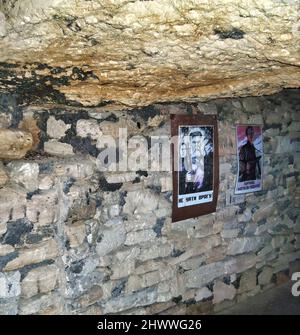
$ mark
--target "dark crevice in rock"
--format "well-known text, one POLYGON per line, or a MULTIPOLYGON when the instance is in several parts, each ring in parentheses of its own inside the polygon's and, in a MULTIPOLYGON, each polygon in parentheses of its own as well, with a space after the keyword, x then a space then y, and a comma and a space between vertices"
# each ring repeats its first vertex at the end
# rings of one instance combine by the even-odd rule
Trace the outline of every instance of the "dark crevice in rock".
POLYGON ((100 151, 96 146, 92 144, 92 140, 89 138, 82 138, 78 136, 74 136, 68 140, 67 141, 65 137, 63 140, 59 140, 62 142, 70 144, 72 146, 76 153, 90 154, 92 156, 96 158, 99 155, 100 151))
POLYGON ((125 191, 123 192, 121 192, 120 195, 119 203, 120 207, 123 207, 125 205, 126 201, 125 199, 127 195, 127 192, 125 191))
POLYGON ((183 250, 181 250, 173 248, 171 255, 171 257, 178 257, 186 252, 183 250))
POLYGON ((40 194, 40 190, 36 190, 32 192, 28 192, 26 196, 27 201, 28 200, 31 200, 34 195, 36 195, 40 194))
POLYGON ((113 113, 106 118, 102 120, 101 121, 101 122, 106 121, 113 122, 115 123, 119 121, 119 117, 118 117, 114 114, 113 113))
POLYGON ((71 177, 72 178, 70 178, 66 181, 64 183, 63 187, 63 191, 66 195, 68 193, 71 187, 75 182, 75 179, 71 177))
POLYGON ((102 191, 114 192, 115 191, 119 190, 123 185, 123 183, 108 183, 104 176, 99 179, 99 186, 102 191))
POLYGON ((153 230, 156 234, 157 237, 161 237, 162 236, 162 232, 161 232, 163 227, 165 223, 165 219, 164 217, 162 218, 157 218, 156 223, 153 228, 153 230))
POLYGON ((180 296, 174 297, 173 296, 172 301, 177 304, 181 302, 182 300, 182 295, 178 295, 180 296))
POLYGON ((141 178, 141 176, 148 177, 148 172, 147 171, 139 170, 135 172, 137 173, 135 174, 138 174, 141 178))
POLYGON ((141 182, 141 181, 140 177, 136 177, 132 182, 133 184, 141 182))
POLYGON ((146 121, 150 118, 152 118, 157 115, 159 114, 153 105, 150 105, 148 106, 136 109, 131 110, 129 113, 133 116, 133 120, 136 122, 141 121, 146 121))
POLYGON ((117 283, 117 285, 112 289, 111 294, 112 297, 115 298, 121 295, 125 288, 127 281, 127 279, 124 279, 117 283))
POLYGON ((21 281, 23 280, 30 271, 39 267, 44 266, 50 265, 54 263, 54 260, 45 260, 43 261, 35 264, 31 264, 24 267, 20 269, 19 269, 21 276, 21 281))
POLYGON ((19 256, 19 252, 17 251, 13 251, 15 252, 12 252, 4 256, 0 256, 0 271, 2 271, 8 263, 19 256))
MULTIPOLYGON (((53 87, 68 86, 73 78, 66 75, 57 76, 65 71, 60 67, 54 68, 46 64, 34 63, 24 65, 24 70, 29 70, 19 73, 13 72, 14 65, 8 63, 4 66, 3 62, 0 66, 0 82, 3 87, 11 87, 8 91, 15 94, 19 97, 21 104, 38 103, 53 103, 64 104, 74 106, 81 106, 81 104, 75 101, 68 100, 63 93, 53 87), (45 75, 40 75, 37 71, 46 69, 50 71, 50 73, 45 75), (26 76, 24 75, 30 71, 30 76, 26 76)), ((91 73, 87 72, 82 72, 75 70, 75 74, 79 72, 83 75, 83 80, 87 80, 91 76, 95 76, 91 73)))
POLYGON ((33 224, 29 221, 26 219, 19 219, 17 220, 12 222, 8 222, 7 225, 7 230, 6 232, 0 240, 0 242, 4 244, 8 244, 13 246, 22 244, 23 243, 22 239, 24 235, 30 232, 33 228, 33 224))
POLYGON ((71 272, 76 273, 74 274, 78 274, 82 272, 84 264, 84 261, 82 260, 78 261, 76 261, 72 262, 69 268, 71 272))

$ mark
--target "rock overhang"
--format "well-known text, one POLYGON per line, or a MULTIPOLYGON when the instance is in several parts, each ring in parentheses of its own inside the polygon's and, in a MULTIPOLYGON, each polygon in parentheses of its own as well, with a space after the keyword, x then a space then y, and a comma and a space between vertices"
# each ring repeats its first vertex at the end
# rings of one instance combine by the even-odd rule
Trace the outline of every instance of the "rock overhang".
POLYGON ((139 1, 117 0, 67 1, 55 0, 39 1, 4 1, 0 6, 0 91, 17 94, 22 103, 43 103, 80 106, 95 106, 109 110, 127 109, 149 105, 155 102, 184 101, 204 101, 217 98, 271 94, 284 88, 300 87, 300 61, 299 2, 294 0, 234 1, 225 0, 203 1, 185 0, 181 1, 167 0, 139 1))

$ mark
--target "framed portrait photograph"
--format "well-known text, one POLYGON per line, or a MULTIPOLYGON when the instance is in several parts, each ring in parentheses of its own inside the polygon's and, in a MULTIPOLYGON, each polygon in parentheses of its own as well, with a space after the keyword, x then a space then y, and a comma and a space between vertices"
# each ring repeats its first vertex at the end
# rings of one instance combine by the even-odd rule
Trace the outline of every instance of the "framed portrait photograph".
POLYGON ((236 125, 236 143, 237 151, 238 169, 237 173, 235 190, 235 194, 239 194, 259 191, 262 190, 262 180, 263 158, 263 150, 262 125, 247 125, 236 125))
POLYGON ((218 137, 217 121, 214 116, 192 115, 171 115, 172 154, 173 194, 172 217, 172 222, 195 217, 216 211, 216 206, 218 194, 219 176, 218 137))

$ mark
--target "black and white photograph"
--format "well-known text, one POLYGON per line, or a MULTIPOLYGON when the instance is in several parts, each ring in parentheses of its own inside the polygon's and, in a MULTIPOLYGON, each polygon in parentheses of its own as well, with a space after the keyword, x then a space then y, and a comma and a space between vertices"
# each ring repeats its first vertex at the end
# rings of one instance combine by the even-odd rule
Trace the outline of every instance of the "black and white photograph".
POLYGON ((179 164, 178 183, 179 187, 178 202, 178 207, 183 207, 195 205, 212 201, 213 195, 213 126, 179 126, 179 145, 178 152, 179 164))

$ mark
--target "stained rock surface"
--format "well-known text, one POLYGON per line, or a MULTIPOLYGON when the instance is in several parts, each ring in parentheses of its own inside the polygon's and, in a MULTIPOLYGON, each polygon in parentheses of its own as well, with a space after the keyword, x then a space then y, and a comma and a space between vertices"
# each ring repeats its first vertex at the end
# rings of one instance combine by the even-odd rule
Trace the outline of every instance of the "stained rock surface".
POLYGON ((24 157, 28 151, 32 148, 33 144, 33 139, 31 133, 25 131, 12 129, 8 129, 0 128, 0 159, 19 159, 24 157))
POLYGON ((150 1, 134 0, 67 0, 9 0, 0 2, 0 91, 18 93, 26 103, 47 102, 51 104, 66 104, 102 107, 106 109, 120 109, 148 105, 154 102, 207 100, 215 98, 270 94, 288 87, 300 87, 300 45, 299 0, 265 0, 261 1, 247 0, 154 0, 150 1))

